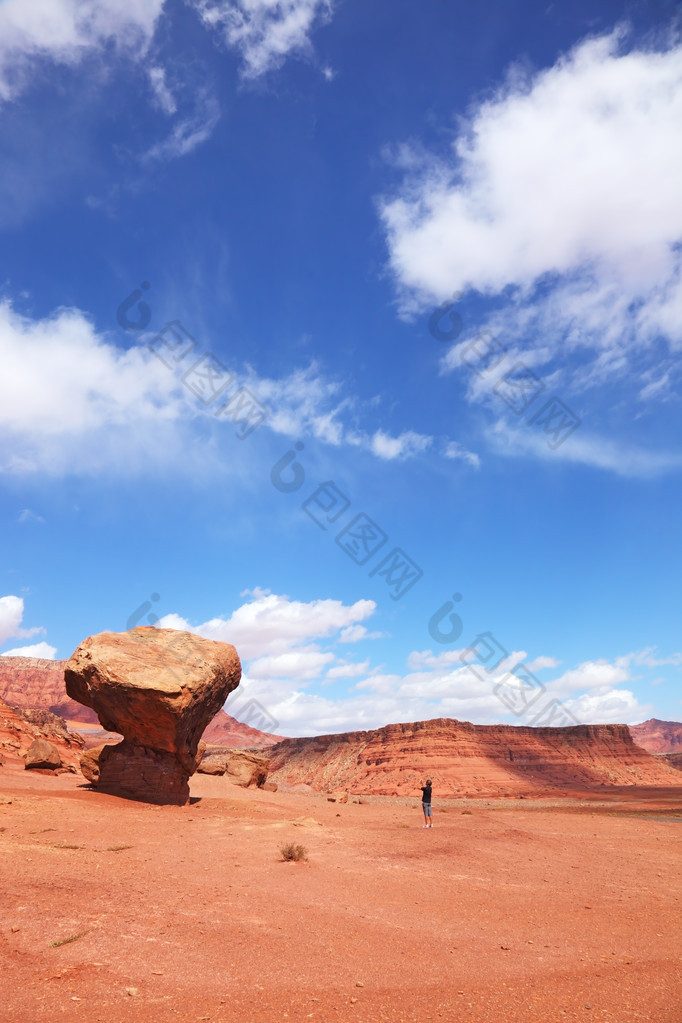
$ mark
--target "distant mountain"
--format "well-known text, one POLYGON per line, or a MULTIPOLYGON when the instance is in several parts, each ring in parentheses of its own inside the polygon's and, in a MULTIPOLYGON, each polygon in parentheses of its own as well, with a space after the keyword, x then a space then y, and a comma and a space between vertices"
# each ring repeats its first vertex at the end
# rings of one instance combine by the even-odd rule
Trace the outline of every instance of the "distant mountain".
POLYGON ((652 718, 638 725, 628 726, 635 743, 650 752, 657 754, 682 752, 682 723, 662 720, 652 718))
MULTIPOLYGON (((95 712, 71 699, 66 694, 64 679, 65 660, 56 661, 25 657, 0 657, 0 699, 12 707, 48 710, 66 719, 72 729, 82 732, 89 747, 107 741, 118 741, 117 737, 101 729, 95 712)), ((259 731, 238 721, 221 710, 208 725, 203 735, 204 741, 212 745, 239 747, 265 747, 281 741, 282 737, 259 731)))

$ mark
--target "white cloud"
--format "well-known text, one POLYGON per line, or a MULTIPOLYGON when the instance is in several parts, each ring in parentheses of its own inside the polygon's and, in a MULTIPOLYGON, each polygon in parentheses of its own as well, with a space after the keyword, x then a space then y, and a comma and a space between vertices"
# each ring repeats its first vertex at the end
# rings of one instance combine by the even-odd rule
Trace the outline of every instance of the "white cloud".
MULTIPOLYGON (((0 472, 25 473, 45 471, 53 474, 95 472, 105 468, 128 473, 152 465, 158 470, 183 467, 186 472, 218 468, 219 448, 207 443, 199 452, 191 440, 202 422, 207 432, 214 423, 213 408, 206 410, 180 382, 179 376, 154 356, 141 339, 125 351, 99 334, 82 310, 63 308, 38 321, 20 315, 7 300, 0 301, 0 356, 3 366, 0 389, 0 472)), ((341 420, 355 403, 352 398, 337 399, 340 383, 326 380, 314 364, 304 370, 296 370, 280 380, 261 379, 251 370, 241 374, 238 367, 231 368, 239 385, 245 385, 272 411, 265 424, 276 432, 295 437, 308 433, 327 444, 360 447, 385 460, 411 457, 427 449, 432 440, 409 430, 394 438, 385 431, 363 432, 341 420)))
POLYGON ((58 649, 43 641, 37 644, 11 649, 3 652, 0 656, 11 657, 31 657, 54 660, 58 649))
POLYGON ((480 468, 481 462, 480 457, 476 453, 466 450, 457 441, 449 441, 445 447, 444 456, 449 459, 456 460, 462 460, 476 469, 480 468))
POLYGON ((14 595, 0 596, 0 644, 13 637, 29 637, 45 630, 41 627, 36 627, 25 629, 21 627, 24 613, 24 602, 22 598, 14 595))
POLYGON ((288 652, 273 655, 266 655, 250 662, 248 669, 249 679, 268 679, 285 677, 292 680, 299 681, 319 678, 328 664, 334 660, 334 654, 322 651, 315 646, 298 647, 288 652))
POLYGON ((170 116, 177 112, 177 102, 167 82, 167 77, 165 68, 158 66, 153 66, 148 69, 148 75, 154 98, 157 106, 165 113, 170 116))
POLYGON ((411 431, 405 431, 396 437, 392 437, 381 430, 377 430, 371 438, 370 448, 374 454, 385 460, 403 459, 425 451, 432 442, 432 438, 411 431))
POLYGON ((194 5, 205 24, 220 31, 228 45, 241 53, 244 65, 243 73, 246 78, 255 78, 281 65, 288 55, 310 50, 310 34, 314 26, 330 17, 332 6, 331 0, 194 0, 194 5))
POLYGON ((491 448, 501 455, 512 456, 527 455, 542 459, 556 458, 609 471, 628 478, 653 478, 682 467, 682 455, 671 452, 644 449, 621 441, 616 441, 581 430, 572 434, 556 449, 550 448, 543 433, 527 427, 515 428, 504 420, 498 420, 485 430, 491 448))
POLYGON ((141 344, 124 351, 100 337, 82 311, 62 308, 43 320, 30 320, 15 313, 8 302, 0 302, 0 353, 3 369, 0 379, 0 472, 21 473, 44 471, 51 473, 74 473, 117 465, 123 470, 131 470, 140 459, 146 464, 177 463, 178 450, 184 447, 179 424, 197 413, 170 370, 141 344))
POLYGON ((5 0, 0 6, 0 100, 10 100, 24 88, 30 79, 34 64, 41 59, 73 66, 80 62, 89 51, 100 50, 107 44, 113 43, 120 50, 139 57, 144 53, 153 35, 156 23, 165 0, 36 0, 5 0))
POLYGON ((370 669, 370 662, 368 658, 365 662, 358 663, 340 662, 328 671, 326 677, 327 680, 333 680, 347 678, 355 678, 367 674, 370 669))
POLYGON ((17 519, 17 523, 23 524, 27 522, 33 522, 39 524, 45 523, 45 519, 41 516, 31 510, 26 508, 21 511, 17 519))
POLYGON ((186 155, 209 138, 220 118, 220 109, 217 99, 202 89, 193 99, 193 112, 177 120, 172 130, 166 139, 152 146, 142 157, 142 161, 175 159, 186 155))
POLYGON ((332 446, 348 445, 366 450, 385 461, 400 460, 421 454, 433 444, 433 438, 408 429, 395 437, 381 428, 371 433, 348 423, 348 418, 358 404, 353 397, 340 397, 342 386, 340 382, 326 379, 322 374, 317 363, 313 361, 307 368, 295 370, 287 376, 276 380, 259 378, 254 375, 246 382, 256 389, 262 401, 273 409, 267 425, 276 432, 297 438, 307 433, 332 446))
MULTIPOLYGON (((675 40, 664 49, 625 49, 624 32, 584 41, 549 69, 527 77, 515 68, 493 97, 475 106, 445 158, 403 149, 400 162, 407 176, 399 194, 382 202, 381 213, 387 236, 391 263, 407 312, 430 308, 460 290, 502 297, 501 306, 482 325, 531 366, 571 357, 574 365, 569 387, 574 394, 632 374, 640 401, 652 401, 669 392, 680 367, 674 359, 682 344, 682 162, 682 44, 675 40), (668 347, 670 359, 660 352, 660 340, 668 347)), ((613 466, 614 453, 575 435, 569 446, 590 464, 613 466)), ((487 387, 471 375, 468 400, 478 400, 487 387)), ((444 369, 459 367, 463 341, 444 360, 444 369)), ((636 452, 629 456, 633 474, 646 474, 636 452)), ((676 462, 663 455, 660 472, 676 462)))
POLYGON ((349 606, 337 600, 324 599, 307 602, 292 601, 289 597, 255 590, 253 600, 242 605, 228 618, 215 618, 195 627, 177 615, 165 615, 158 623, 159 627, 179 628, 194 632, 207 638, 232 643, 247 662, 255 658, 276 657, 295 651, 298 655, 310 640, 328 637, 371 616, 377 609, 373 600, 360 600, 349 606))

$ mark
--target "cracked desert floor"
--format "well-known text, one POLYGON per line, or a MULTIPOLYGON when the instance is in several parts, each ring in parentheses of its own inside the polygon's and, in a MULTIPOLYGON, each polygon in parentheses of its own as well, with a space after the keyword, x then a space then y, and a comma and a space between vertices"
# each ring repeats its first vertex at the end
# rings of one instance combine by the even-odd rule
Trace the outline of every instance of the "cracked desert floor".
POLYGON ((450 1020, 466 1023, 542 1023, 569 1020, 682 1023, 682 918, 681 914, 682 790, 625 792, 558 800, 465 800, 434 805, 434 829, 425 831, 417 802, 387 798, 337 805, 320 796, 243 790, 223 778, 194 777, 189 807, 155 807, 89 791, 77 775, 39 776, 3 768, 0 787, 0 1019, 5 1023, 38 1023, 63 1019, 107 1023, 189 1021, 264 1023, 341 1020, 356 1023, 450 1020), (306 846, 307 862, 283 863, 279 848, 288 841, 306 846))

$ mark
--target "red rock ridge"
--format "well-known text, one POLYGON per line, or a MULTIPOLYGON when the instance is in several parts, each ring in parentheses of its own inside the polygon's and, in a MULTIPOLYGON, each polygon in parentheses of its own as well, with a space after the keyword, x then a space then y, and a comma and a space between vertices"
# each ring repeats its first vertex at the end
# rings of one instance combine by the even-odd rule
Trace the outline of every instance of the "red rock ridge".
POLYGON ((211 721, 204 732, 202 738, 207 744, 224 747, 236 747, 265 748, 282 741, 282 736, 262 732, 238 721, 229 715, 222 709, 211 721))
POLYGON ((344 789, 356 794, 418 796, 426 775, 433 779, 434 793, 441 796, 490 796, 530 794, 549 794, 614 786, 680 786, 680 775, 672 767, 635 744, 626 725, 583 725, 564 728, 475 725, 451 719, 436 719, 428 721, 389 725, 376 730, 286 740, 270 748, 270 778, 282 786, 305 784, 320 792, 344 789))
POLYGON ((650 752, 658 754, 682 752, 682 723, 662 720, 652 718, 638 725, 628 727, 635 743, 650 752))

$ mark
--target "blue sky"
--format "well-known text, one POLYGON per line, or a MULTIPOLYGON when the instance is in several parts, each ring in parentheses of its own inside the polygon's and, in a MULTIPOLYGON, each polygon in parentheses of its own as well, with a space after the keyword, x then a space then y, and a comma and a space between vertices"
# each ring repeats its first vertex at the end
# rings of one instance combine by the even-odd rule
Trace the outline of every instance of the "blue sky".
POLYGON ((331 732, 434 717, 525 724, 680 719, 680 497, 682 470, 679 387, 682 334, 682 52, 679 3, 444 3, 440 0, 135 0, 4 0, 0 5, 0 504, 3 538, 0 652, 66 658, 88 634, 151 622, 233 642, 242 657, 245 679, 226 709, 285 735, 331 732))

